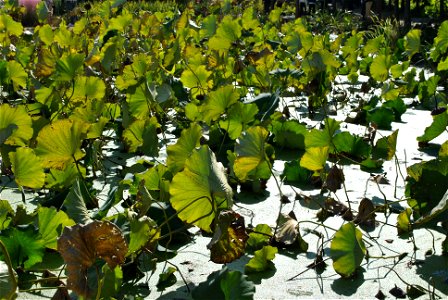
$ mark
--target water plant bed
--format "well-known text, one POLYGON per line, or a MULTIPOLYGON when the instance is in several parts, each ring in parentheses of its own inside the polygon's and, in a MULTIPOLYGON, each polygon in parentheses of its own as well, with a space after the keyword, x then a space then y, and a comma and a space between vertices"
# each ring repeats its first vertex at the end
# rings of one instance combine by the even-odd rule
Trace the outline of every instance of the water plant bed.
POLYGON ((349 13, 332 15, 325 11, 304 19, 284 20, 292 11, 287 6, 265 13, 257 1, 198 3, 181 6, 116 0, 84 4, 66 16, 49 18, 43 5, 37 7, 36 26, 26 30, 19 22, 24 10, 7 1, 0 9, 0 232, 0 294, 2 298, 165 299, 189 299, 388 298, 442 299, 448 296, 448 240, 447 236, 448 178, 448 121, 447 102, 448 20, 434 28, 401 30, 399 23, 380 19, 361 29, 360 18, 349 13))

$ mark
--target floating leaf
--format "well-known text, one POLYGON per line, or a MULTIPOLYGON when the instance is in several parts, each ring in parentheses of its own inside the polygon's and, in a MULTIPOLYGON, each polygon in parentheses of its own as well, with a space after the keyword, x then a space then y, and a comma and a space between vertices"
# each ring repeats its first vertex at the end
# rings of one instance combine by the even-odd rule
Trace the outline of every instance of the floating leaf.
POLYGON ((177 278, 174 274, 177 270, 176 268, 169 266, 171 267, 166 268, 165 271, 160 274, 159 275, 159 279, 156 285, 158 291, 163 291, 167 288, 173 285, 177 282, 177 278))
POLYGON ((170 186, 170 192, 171 196, 170 201, 172 205, 178 212, 178 217, 188 223, 193 224, 208 232, 211 231, 210 225, 220 209, 226 209, 232 207, 232 199, 233 193, 231 188, 228 184, 222 164, 217 162, 214 153, 206 146, 202 146, 197 150, 193 151, 192 155, 185 161, 185 169, 175 175, 170 186))
POLYGON ((300 166, 312 171, 319 171, 323 169, 325 167, 329 152, 329 147, 327 146, 325 147, 315 147, 307 148, 305 153, 302 157, 300 161, 300 166))
POLYGON ((17 148, 15 152, 10 152, 9 155, 15 180, 19 186, 29 187, 35 189, 41 188, 44 184, 45 178, 42 162, 39 157, 37 157, 33 150, 33 149, 22 147, 17 148))
POLYGON ((207 277, 206 281, 202 282, 192 290, 192 295, 193 299, 198 300, 216 299, 217 300, 230 300, 234 299, 249 300, 253 299, 255 292, 255 286, 252 281, 248 280, 247 276, 238 271, 229 271, 227 267, 224 267, 220 270, 212 273, 207 277))
POLYGON ((67 281, 67 287, 72 290, 79 296, 87 298, 91 298, 95 296, 95 290, 89 288, 87 274, 89 268, 94 264, 97 259, 104 259, 112 271, 115 267, 124 263, 127 250, 127 244, 119 228, 114 224, 107 221, 94 221, 86 225, 78 224, 71 227, 65 227, 57 243, 59 252, 67 265, 66 270, 68 278, 67 281))
POLYGON ((265 271, 271 269, 276 269, 272 261, 275 257, 275 255, 279 250, 275 247, 267 245, 260 250, 255 251, 254 255, 245 266, 245 272, 248 273, 260 272, 265 271))
POLYGON ((189 128, 182 131, 181 135, 175 144, 167 147, 167 166, 171 169, 173 173, 176 173, 184 168, 184 164, 186 159, 192 155, 194 149, 200 145, 200 139, 202 136, 202 129, 197 123, 192 123, 189 128))
POLYGON ((331 243, 330 256, 333 261, 333 267, 337 273, 344 277, 348 277, 352 275, 360 265, 366 253, 366 249, 363 241, 362 240, 362 234, 360 230, 356 228, 353 223, 349 222, 342 226, 335 234, 331 243))
POLYGON ((212 262, 223 264, 232 262, 242 256, 245 252, 245 248, 248 237, 246 231, 243 217, 232 211, 224 210, 226 211, 221 211, 218 217, 214 234, 212 239, 206 247, 211 250, 210 258, 212 262))
POLYGON ((33 136, 32 121, 26 110, 25 106, 21 105, 17 106, 13 108, 7 104, 0 104, 0 145, 4 143, 9 145, 24 146, 28 144, 32 136, 33 136))
POLYGON ((45 166, 51 168, 62 169, 71 162, 77 161, 83 157, 84 153, 80 148, 86 128, 84 128, 82 123, 65 119, 61 120, 58 120, 53 123, 46 126, 39 131, 35 153, 43 159, 45 166))
POLYGON ((271 174, 271 167, 266 152, 267 145, 266 140, 268 136, 269 132, 261 126, 254 126, 256 127, 251 127, 245 132, 242 135, 237 141, 235 147, 235 151, 236 157, 233 168, 236 176, 243 182, 247 180, 264 179, 270 178, 271 174))
POLYGON ((40 207, 37 212, 38 214, 38 229, 41 237, 44 241, 44 246, 51 249, 57 250, 57 239, 60 235, 64 227, 69 226, 75 225, 75 222, 68 217, 66 213, 62 211, 58 211, 53 207, 49 208, 45 207, 40 207))

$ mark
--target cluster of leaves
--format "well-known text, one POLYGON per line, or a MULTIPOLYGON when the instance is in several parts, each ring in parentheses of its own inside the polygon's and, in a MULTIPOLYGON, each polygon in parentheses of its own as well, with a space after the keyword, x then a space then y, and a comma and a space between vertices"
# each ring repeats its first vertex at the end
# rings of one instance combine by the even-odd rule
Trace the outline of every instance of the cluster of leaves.
MULTIPOLYGON (((57 282, 59 292, 69 289, 86 298, 119 295, 121 283, 142 275, 137 270, 154 270, 157 262, 165 260, 167 254, 159 249, 189 239, 189 225, 214 235, 208 247, 212 262, 228 263, 247 253, 254 254, 244 269, 247 274, 269 270, 278 248, 292 247, 305 252, 309 246, 301 237, 299 223, 293 215, 279 215, 275 230, 264 224, 257 224, 253 230, 246 228, 243 217, 232 211, 235 192, 241 187, 251 186, 257 192, 271 176, 275 153, 287 148, 295 151, 296 159, 286 162, 282 178, 292 184, 316 185, 324 191, 336 192, 344 182, 342 163, 355 163, 367 170, 375 169, 394 157, 398 131, 375 140, 376 128, 388 129, 406 110, 402 97, 416 95, 425 106, 434 103, 438 109, 445 107, 447 96, 436 88, 446 75, 448 23, 442 23, 430 56, 437 65, 437 73, 429 78, 410 67, 413 56, 422 52, 419 29, 410 30, 396 45, 390 45, 384 35, 370 37, 362 32, 344 32, 334 38, 328 33, 315 33, 303 19, 283 23, 280 8, 263 17, 251 5, 231 7, 229 0, 213 5, 205 12, 190 4, 182 11, 152 11, 118 0, 110 0, 78 8, 73 25, 65 19, 40 20, 39 25, 31 29, 22 26, 11 3, 4 3, 0 20, 0 149, 2 174, 13 177, 17 191, 39 191, 37 211, 28 212, 19 205, 15 212, 6 200, 1 201, 0 228, 3 256, 17 272, 22 289, 26 288, 21 277, 47 269, 53 259, 66 265, 67 282, 57 282), (355 118, 346 120, 369 126, 369 135, 360 136, 341 130, 341 122, 326 116, 318 127, 312 128, 297 119, 287 106, 280 112, 282 97, 292 91, 308 96, 306 106, 311 117, 327 109, 328 103, 335 101, 335 78, 345 74, 350 84, 356 87, 360 74, 371 78, 361 89, 366 96, 379 87, 381 94, 359 102, 355 118), (92 185, 98 179, 119 178, 106 201, 99 203, 92 185), (133 166, 122 165, 118 170, 105 166, 114 160, 109 150, 111 145, 129 157, 141 157, 133 166)), ((421 215, 438 215, 446 210, 446 142, 437 161, 410 166, 408 187, 412 211, 421 215), (424 191, 430 182, 443 191, 439 198, 427 199, 424 191), (439 176, 441 182, 432 182, 432 175, 439 176)), ((334 270, 343 276, 352 276, 366 254, 361 231, 355 226, 373 214, 372 209, 343 225, 334 236, 331 246, 334 270)), ((210 287, 219 287, 223 298, 232 298, 238 284, 246 297, 253 297, 254 287, 241 272, 224 270, 208 279, 210 287)), ((447 129, 448 117, 444 109, 418 141, 428 142, 447 129)), ((168 269, 160 279, 160 288, 172 282, 176 269, 168 269)), ((327 213, 339 214, 328 208, 327 213)))

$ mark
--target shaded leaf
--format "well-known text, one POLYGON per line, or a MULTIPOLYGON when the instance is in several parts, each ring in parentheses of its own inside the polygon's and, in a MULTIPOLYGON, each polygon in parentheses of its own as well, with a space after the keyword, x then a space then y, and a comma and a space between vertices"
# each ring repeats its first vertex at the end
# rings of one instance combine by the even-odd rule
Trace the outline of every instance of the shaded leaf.
POLYGON ((123 279, 123 272, 120 266, 118 265, 114 268, 110 268, 108 264, 105 264, 102 268, 102 273, 104 274, 101 280, 102 284, 101 293, 101 298, 106 299, 111 299, 117 295, 122 285, 123 279))
POLYGON ((375 159, 383 159, 390 160, 394 157, 396 150, 397 139, 398 133, 398 129, 391 134, 391 135, 380 138, 373 149, 372 154, 372 158, 375 159))
POLYGON ((405 299, 406 297, 406 293, 400 288, 395 285, 395 287, 390 290, 389 293, 396 298, 401 299, 405 299))
POLYGON ((201 112, 201 119, 208 124, 212 121, 219 119, 227 110, 230 107, 237 102, 239 98, 239 94, 236 92, 234 87, 230 85, 226 85, 228 86, 221 87, 217 90, 210 93, 207 97, 205 104, 200 108, 201 112))
POLYGON ((429 126, 425 129, 424 134, 418 137, 417 136, 417 141, 422 142, 428 142, 434 139, 446 130, 447 130, 448 124, 448 111, 445 111, 444 113, 433 116, 433 121, 430 126, 429 126))
POLYGON ((11 275, 9 271, 8 266, 4 261, 0 261, 0 290, 2 293, 2 298, 7 300, 12 299, 16 299, 17 297, 18 291, 17 280, 18 282, 17 273, 13 270, 12 270, 14 278, 11 278, 11 275))
POLYGON ((136 254, 140 252, 144 248, 150 251, 154 251, 156 247, 161 234, 156 222, 148 217, 144 216, 139 219, 131 220, 130 225, 130 238, 127 255, 136 254))
POLYGON ((208 232, 211 231, 210 225, 219 211, 219 210, 229 208, 232 206, 233 191, 227 182, 227 179, 222 164, 217 162, 215 155, 207 146, 203 146, 198 149, 193 151, 192 155, 185 161, 185 169, 175 175, 170 186, 170 192, 171 196, 170 201, 174 209, 178 211, 179 218, 188 223, 193 224, 208 232))
POLYGON ((4 230, 7 229, 12 220, 12 218, 14 215, 14 211, 11 206, 8 200, 0 200, 0 230, 4 230))
POLYGON ((167 147, 167 166, 171 169, 173 173, 176 173, 184 168, 184 164, 186 159, 191 156, 195 148, 200 145, 200 139, 202 136, 202 128, 198 124, 194 123, 188 128, 182 131, 181 135, 175 144, 167 147))
POLYGON ((252 103, 245 104, 240 102, 236 102, 228 111, 226 120, 220 120, 219 123, 220 127, 228 132, 230 138, 234 140, 240 136, 242 131, 246 130, 247 124, 255 121, 255 116, 258 112, 257 105, 252 103))
POLYGON ((363 241, 362 240, 362 234, 360 230, 356 228, 353 223, 349 222, 342 226, 335 234, 332 240, 330 248, 330 256, 333 261, 333 267, 337 273, 344 277, 348 277, 352 275, 360 265, 366 253, 366 249, 363 241))
POLYGON ((72 219, 77 223, 83 224, 87 223, 91 220, 88 209, 87 210, 86 202, 90 196, 87 191, 85 186, 78 177, 77 178, 65 200, 63 204, 66 209, 68 216, 72 219))
POLYGON ((0 145, 4 143, 10 145, 23 146, 27 145, 29 141, 33 135, 32 120, 28 114, 24 105, 20 105, 13 108, 7 104, 0 104, 0 145))
POLYGON ((255 290, 255 286, 253 282, 247 279, 247 276, 242 273, 238 271, 230 271, 224 275, 220 282, 220 287, 224 294, 226 300, 240 299, 241 300, 250 300, 254 298, 255 290))
POLYGON ((167 288, 173 285, 177 282, 177 279, 174 273, 178 270, 177 269, 173 267, 169 266, 171 267, 166 268, 165 271, 160 274, 159 275, 159 279, 156 285, 158 291, 163 291, 167 288))
POLYGON ((370 227, 375 227, 375 207, 372 201, 371 200, 367 198, 363 198, 359 206, 358 210, 358 214, 355 219, 353 223, 358 224, 364 225, 370 227))
POLYGON ((298 250, 301 252, 306 252, 308 248, 308 244, 305 242, 301 236, 299 228, 299 224, 295 217, 294 213, 292 212, 288 215, 282 213, 279 217, 277 221, 278 226, 274 237, 276 242, 280 245, 288 247, 289 246, 297 245, 298 250))
POLYGON ((211 251, 210 258, 213 262, 222 264, 231 262, 244 255, 245 251, 246 242, 248 238, 245 227, 244 218, 233 211, 226 210, 220 212, 217 220, 213 237, 207 247, 211 251))
POLYGON ((340 189, 342 184, 345 180, 343 171, 337 167, 336 163, 330 170, 327 175, 327 177, 323 185, 323 188, 326 188, 333 192, 335 192, 339 189, 340 189))
POLYGON ((95 296, 95 291, 89 287, 87 275, 89 267, 93 265, 97 259, 104 259, 112 271, 115 267, 124 263, 126 252, 127 254, 127 244, 119 228, 115 225, 107 221, 94 221, 86 225, 78 224, 71 227, 65 227, 62 234, 58 240, 58 250, 67 265, 66 269, 67 275, 67 288, 72 290, 79 296, 90 298, 95 296))

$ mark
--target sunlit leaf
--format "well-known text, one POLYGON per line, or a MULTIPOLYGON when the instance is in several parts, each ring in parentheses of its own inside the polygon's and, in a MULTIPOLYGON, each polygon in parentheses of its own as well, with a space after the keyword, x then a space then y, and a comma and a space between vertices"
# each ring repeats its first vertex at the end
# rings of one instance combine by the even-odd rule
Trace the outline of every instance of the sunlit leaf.
POLYGON ((401 212, 397 217, 397 230, 399 235, 407 233, 411 231, 411 224, 410 217, 411 219, 412 210, 409 208, 407 208, 401 212))
POLYGON ((410 59, 415 54, 419 52, 420 52, 420 44, 421 30, 419 29, 412 29, 406 34, 404 44, 406 52, 410 59))
POLYGON ((115 267, 124 263, 128 247, 123 235, 117 226, 107 221, 94 221, 86 225, 78 224, 71 227, 65 227, 62 234, 57 241, 58 250, 66 264, 67 282, 67 287, 72 290, 79 296, 90 298, 94 297, 96 291, 91 289, 88 284, 87 272, 90 267, 94 264, 97 259, 104 259, 112 271, 115 267))
POLYGON ((210 93, 207 97, 206 103, 201 107, 201 118, 204 122, 209 123, 216 120, 224 114, 229 107, 238 101, 239 95, 235 90, 233 86, 228 85, 220 88, 217 90, 210 93))
POLYGON ((104 81, 99 78, 92 76, 78 76, 75 80, 74 92, 71 98, 72 101, 83 101, 96 99, 100 100, 104 98, 105 94, 106 88, 104 81))
POLYGON ((181 76, 181 80, 184 86, 191 89, 198 89, 201 91, 207 90, 212 87, 212 82, 209 78, 212 72, 207 70, 205 66, 201 65, 193 70, 188 68, 184 70, 181 76))
POLYGON ((61 81, 70 81, 74 79, 76 75, 80 73, 84 62, 84 58, 85 58, 83 54, 73 53, 69 53, 71 54, 63 55, 56 63, 56 70, 58 74, 57 79, 61 81))
POLYGON ((23 32, 23 27, 21 23, 14 20, 9 14, 5 13, 4 13, 0 15, 0 31, 1 33, 5 32, 8 36, 14 35, 17 36, 21 36, 23 32))
POLYGON ((57 190, 61 190, 72 185, 79 175, 84 178, 86 175, 86 171, 85 167, 77 165, 73 162, 73 163, 67 164, 64 169, 57 169, 51 168, 46 175, 45 182, 45 187, 57 190), (78 173, 81 172, 81 174, 78 173))
POLYGON ((157 130, 160 126, 158 123, 157 118, 153 117, 145 120, 137 120, 133 122, 130 126, 123 131, 123 136, 124 142, 129 152, 136 152, 139 150, 146 155, 151 156, 157 156, 159 150, 158 143, 157 130))
POLYGON ((53 30, 49 24, 46 24, 40 27, 38 32, 40 40, 47 46, 52 44, 54 39, 54 35, 53 30))
POLYGON ((38 156, 42 158, 46 167, 61 169, 71 162, 80 160, 84 156, 84 152, 80 149, 83 138, 86 129, 82 123, 65 119, 61 120, 58 120, 53 123, 46 126, 40 130, 37 139, 37 145, 35 151, 38 156))
POLYGON ((12 220, 12 218, 14 215, 14 211, 11 206, 8 200, 0 200, 0 230, 4 230, 8 227, 12 220))
POLYGON ((276 269, 272 261, 275 257, 275 255, 279 250, 275 247, 267 245, 260 250, 255 251, 254 255, 245 266, 245 272, 248 273, 260 272, 265 271, 271 269, 276 269))
POLYGON ((240 102, 236 102, 228 111, 226 120, 220 120, 219 123, 220 127, 228 132, 230 138, 234 140, 238 138, 242 131, 246 130, 247 124, 254 122, 256 114, 258 113, 257 105, 252 103, 246 104, 240 102))
POLYGON ((160 230, 155 222, 155 221, 146 216, 136 220, 131 220, 130 225, 130 240, 127 255, 136 254, 144 248, 150 251, 153 251, 157 245, 158 240, 160 237, 160 230))
POLYGON ((34 153, 33 149, 22 147, 17 148, 15 152, 10 152, 9 155, 15 180, 18 185, 35 189, 41 188, 44 184, 45 176, 41 159, 34 153))
POLYGON ((273 234, 272 230, 268 225, 264 224, 258 224, 249 235, 249 239, 247 241, 247 247, 251 249, 252 250, 258 250, 260 249, 264 246, 269 244, 270 239, 271 239, 273 234))
POLYGON ((370 73, 373 79, 379 82, 384 82, 388 77, 389 73, 389 69, 391 65, 391 59, 390 57, 383 54, 381 54, 376 56, 373 60, 372 64, 370 66, 370 73))
POLYGON ((33 135, 32 120, 28 114, 24 105, 20 105, 13 108, 7 104, 2 104, 0 107, 0 142, 10 145, 23 146, 27 145, 29 141, 33 135))
POLYGON ((447 129, 448 125, 448 113, 446 110, 444 113, 433 116, 433 121, 430 126, 429 126, 425 129, 424 134, 416 138, 420 142, 428 142, 434 139, 447 129))
POLYGON ((313 171, 317 171, 321 170, 325 167, 329 152, 329 147, 327 146, 325 147, 315 147, 307 148, 305 153, 302 157, 300 161, 300 166, 309 170, 313 171))
POLYGON ((324 122, 324 128, 320 130, 316 129, 309 131, 305 138, 305 144, 306 148, 319 147, 324 147, 328 146, 331 150, 334 147, 332 142, 333 138, 339 129, 341 122, 331 118, 326 118, 324 122))
POLYGON ((283 246, 297 248, 298 251, 302 252, 306 252, 308 248, 308 244, 304 241, 300 233, 299 224, 295 217, 294 213, 292 212, 288 215, 281 213, 277 221, 278 226, 274 237, 276 242, 283 246))
POLYGON ((299 123, 295 120, 289 120, 284 122, 276 121, 272 121, 272 131, 274 135, 274 141, 277 145, 288 148, 293 149, 298 149, 305 150, 305 137, 308 132, 305 125, 299 123))
POLYGON ((62 231, 65 226, 70 226, 75 225, 75 222, 68 217, 66 213, 62 211, 58 211, 53 207, 49 208, 45 207, 40 207, 37 212, 38 214, 38 228, 40 236, 44 242, 44 246, 51 249, 57 250, 57 238, 61 235, 62 231))
POLYGON ((13 84, 14 89, 15 91, 19 90, 20 87, 25 88, 27 85, 28 74, 27 74, 21 64, 16 61, 8 61, 8 67, 9 79, 13 84))
POLYGON ((365 141, 364 141, 362 137, 351 134, 350 132, 345 131, 339 133, 335 135, 332 141, 336 152, 341 152, 349 155, 356 158, 364 159, 370 156, 371 151, 372 147, 365 141))
POLYGON ((218 216, 213 237, 207 247, 211 251, 210 258, 212 262, 222 264, 229 263, 244 255, 246 242, 248 238, 244 222, 244 217, 232 211, 224 210, 218 216))
POLYGON ((184 170, 175 175, 170 186, 170 192, 171 196, 170 201, 173 207, 177 210, 179 218, 188 223, 193 224, 208 232, 212 231, 210 226, 220 209, 226 209, 232 207, 232 199, 233 193, 231 188, 228 184, 222 164, 217 162, 214 154, 207 146, 204 146, 194 151, 186 161, 184 170))
POLYGON ((372 154, 372 158, 375 159, 383 159, 390 160, 394 157, 396 150, 397 139, 398 133, 398 129, 388 136, 385 136, 379 139, 373 149, 372 154))
POLYGON ((360 265, 365 256, 366 250, 364 243, 362 240, 362 232, 358 229, 357 229, 353 223, 349 222, 342 226, 335 234, 332 240, 330 248, 330 256, 333 261, 333 267, 337 273, 344 277, 348 277, 352 275, 360 265))
POLYGON ((166 268, 165 271, 159 274, 159 279, 156 285, 158 291, 163 291, 167 288, 173 285, 177 282, 177 279, 174 273, 178 270, 174 267, 169 266, 171 267, 166 268))
POLYGON ((185 161, 192 154, 194 149, 200 145, 200 140, 202 136, 202 129, 197 123, 192 123, 189 128, 182 131, 181 135, 175 144, 167 147, 167 164, 170 169, 174 173, 175 173, 183 169, 185 161))

